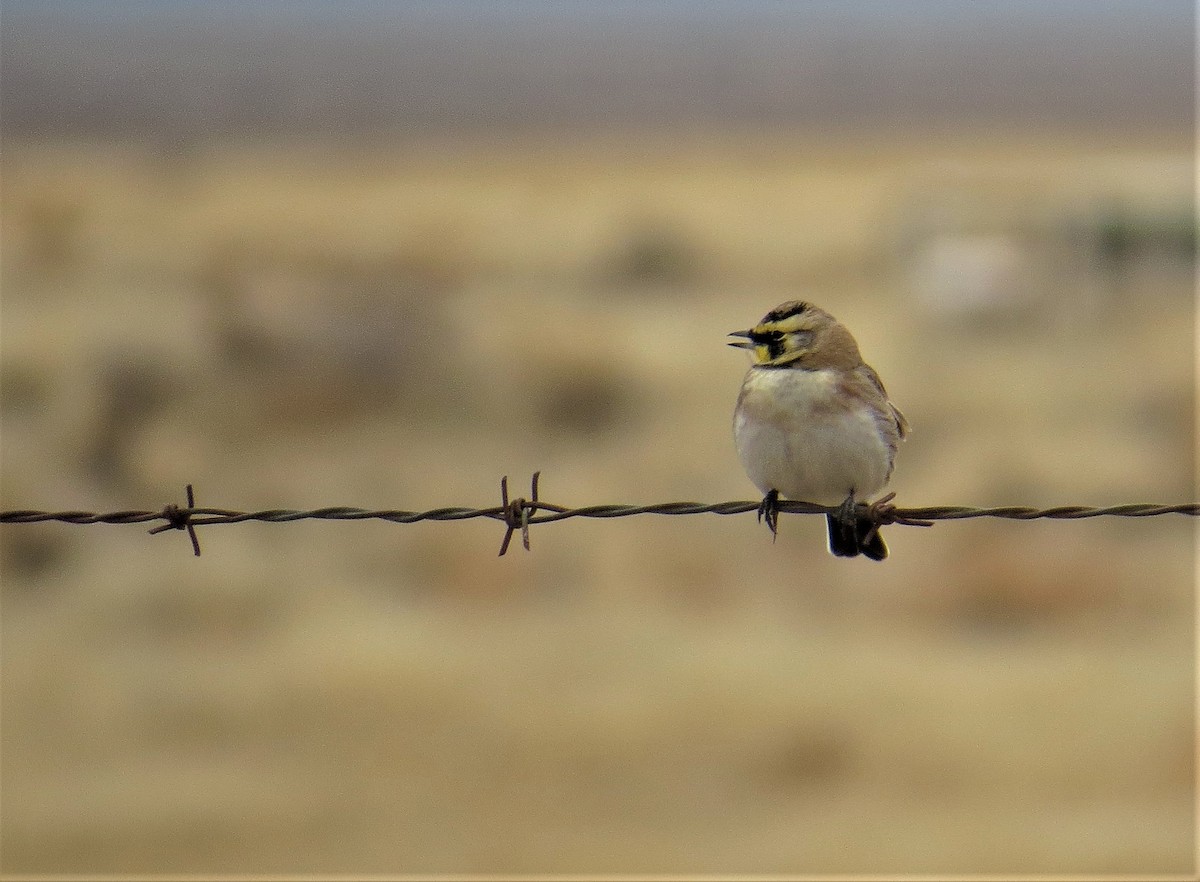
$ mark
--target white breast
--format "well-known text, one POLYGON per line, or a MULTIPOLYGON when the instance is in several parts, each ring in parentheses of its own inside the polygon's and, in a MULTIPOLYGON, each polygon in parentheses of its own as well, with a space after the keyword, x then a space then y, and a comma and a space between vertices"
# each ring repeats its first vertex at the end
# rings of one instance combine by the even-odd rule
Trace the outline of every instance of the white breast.
POLYGON ((866 401, 850 407, 837 399, 837 374, 831 370, 771 369, 754 368, 747 375, 734 420, 735 441, 741 461, 749 477, 764 494, 773 488, 788 498, 826 505, 840 504, 851 492, 861 501, 885 487, 891 468, 892 452, 881 433, 873 408, 866 401))

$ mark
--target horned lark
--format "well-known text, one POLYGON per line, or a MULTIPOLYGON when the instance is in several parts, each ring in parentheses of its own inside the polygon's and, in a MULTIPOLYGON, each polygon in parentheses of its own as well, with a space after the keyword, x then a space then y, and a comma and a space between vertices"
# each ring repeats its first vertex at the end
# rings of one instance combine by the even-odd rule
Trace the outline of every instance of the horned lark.
POLYGON ((743 381, 734 416, 734 435, 739 457, 748 476, 765 495, 759 514, 776 533, 779 496, 826 506, 840 506, 838 514, 827 516, 829 548, 835 556, 854 557, 861 553, 874 560, 885 559, 888 549, 871 521, 856 516, 856 504, 882 489, 890 479, 896 448, 909 429, 903 414, 890 402, 878 374, 865 362, 851 333, 830 314, 806 302, 788 301, 768 313, 756 327, 729 335, 744 338, 728 345, 752 350, 755 360, 743 381))

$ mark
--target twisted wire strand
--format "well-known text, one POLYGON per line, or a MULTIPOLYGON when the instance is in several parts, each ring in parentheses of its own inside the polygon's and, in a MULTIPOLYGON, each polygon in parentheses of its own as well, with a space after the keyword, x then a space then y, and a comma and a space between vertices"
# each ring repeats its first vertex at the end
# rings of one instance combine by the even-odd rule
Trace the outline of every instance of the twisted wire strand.
MULTIPOLYGON (((524 547, 529 548, 528 526, 575 518, 607 519, 649 514, 674 516, 700 514, 730 515, 762 510, 760 501, 734 501, 711 503, 683 501, 641 505, 603 504, 571 508, 538 499, 538 473, 533 474, 531 499, 509 499, 507 477, 501 481, 502 505, 484 508, 443 507, 422 511, 328 507, 310 510, 272 509, 251 512, 196 506, 192 486, 187 485, 187 506, 170 504, 158 510, 132 510, 107 512, 16 510, 0 511, 0 524, 55 522, 71 524, 143 524, 162 521, 148 532, 155 534, 170 530, 187 530, 196 556, 200 553, 195 527, 252 522, 285 523, 303 520, 382 521, 405 524, 427 521, 447 521, 488 518, 504 522, 508 527, 499 553, 504 554, 515 531, 521 530, 524 547)), ((1040 509, 1023 506, 981 508, 966 506, 935 506, 902 508, 891 505, 889 496, 872 504, 859 504, 860 514, 878 525, 901 524, 927 527, 937 520, 958 520, 988 517, 1015 520, 1055 519, 1074 520, 1106 516, 1127 517, 1150 517, 1171 514, 1200 517, 1200 503, 1164 504, 1135 503, 1103 507, 1075 505, 1040 509)), ((838 508, 797 501, 779 501, 778 512, 802 514, 837 514, 838 508)))
MULTIPOLYGON (((194 526, 255 522, 282 523, 304 520, 378 520, 406 524, 424 521, 445 521, 489 518, 505 521, 505 508, 499 506, 487 508, 447 507, 423 511, 373 510, 349 507, 332 507, 309 510, 275 509, 250 512, 203 507, 174 509, 194 526)), ((1200 503, 1166 505, 1137 503, 1106 507, 1062 506, 1045 509, 1026 507, 979 508, 963 506, 937 506, 895 509, 896 520, 958 520, 987 517, 1014 520, 1054 519, 1073 520, 1105 516, 1146 517, 1174 514, 1200 517, 1200 503)), ((757 511, 760 501, 737 501, 705 503, 683 501, 642 505, 606 504, 567 508, 543 502, 524 502, 526 510, 546 513, 530 515, 529 524, 546 523, 575 518, 609 519, 646 514, 669 515, 715 514, 728 515, 757 511)), ((76 525, 93 524, 138 524, 169 519, 162 509, 99 513, 72 511, 11 510, 0 512, 0 523, 12 524, 46 522, 58 522, 76 525)), ((782 500, 778 505, 781 513, 812 514, 837 514, 837 508, 782 500)))

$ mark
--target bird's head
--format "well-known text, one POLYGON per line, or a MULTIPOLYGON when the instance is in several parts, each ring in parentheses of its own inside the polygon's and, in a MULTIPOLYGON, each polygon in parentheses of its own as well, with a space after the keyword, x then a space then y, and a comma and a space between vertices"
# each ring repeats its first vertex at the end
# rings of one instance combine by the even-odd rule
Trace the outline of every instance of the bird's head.
POLYGON ((829 367, 851 369, 861 363, 861 356, 853 336, 833 316, 821 309, 803 301, 788 301, 772 310, 755 326, 747 330, 733 332, 728 336, 744 338, 727 344, 754 352, 756 366, 779 368, 793 367, 813 370, 829 367))

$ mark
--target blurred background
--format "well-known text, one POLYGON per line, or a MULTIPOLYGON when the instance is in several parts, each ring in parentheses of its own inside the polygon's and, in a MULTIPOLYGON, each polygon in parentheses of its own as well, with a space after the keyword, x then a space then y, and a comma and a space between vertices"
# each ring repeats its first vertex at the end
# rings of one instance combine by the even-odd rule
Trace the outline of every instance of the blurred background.
MULTIPOLYGON (((190 481, 201 505, 235 508, 494 506, 505 473, 521 495, 540 468, 542 498, 565 505, 755 498, 732 450, 731 411, 748 359, 723 343, 783 300, 808 298, 846 322, 913 426, 892 480, 900 505, 1098 505, 1195 499, 1194 6, 1182 0, 690 2, 176 2, 8 0, 2 15, 1 507, 107 511, 180 502, 190 481)), ((532 549, 497 558, 498 522, 245 524, 200 530, 204 556, 193 559, 185 537, 126 526, 11 525, 2 529, 2 870, 11 873, 1194 873, 1194 524, 1184 517, 1027 523, 986 520, 888 529, 888 562, 831 559, 820 518, 784 516, 777 542, 749 515, 561 522, 532 530, 532 549)))

